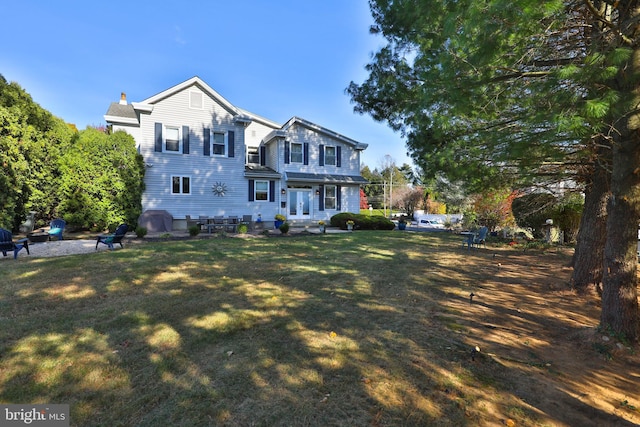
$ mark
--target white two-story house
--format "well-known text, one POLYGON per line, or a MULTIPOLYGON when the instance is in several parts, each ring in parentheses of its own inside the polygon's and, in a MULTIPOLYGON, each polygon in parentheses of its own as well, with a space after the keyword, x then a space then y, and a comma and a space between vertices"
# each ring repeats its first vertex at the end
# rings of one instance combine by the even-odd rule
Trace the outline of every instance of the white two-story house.
POLYGON ((145 186, 142 203, 143 210, 166 211, 173 217, 173 229, 186 228, 186 216, 235 216, 252 215, 253 221, 260 219, 266 223, 273 221, 276 214, 284 214, 289 222, 307 224, 327 219, 339 212, 359 212, 359 187, 367 181, 360 176, 360 153, 367 145, 295 116, 283 125, 256 115, 234 106, 198 77, 194 77, 140 102, 129 103, 123 93, 120 101, 111 104, 104 118, 114 131, 122 130, 133 136, 146 165, 145 186))

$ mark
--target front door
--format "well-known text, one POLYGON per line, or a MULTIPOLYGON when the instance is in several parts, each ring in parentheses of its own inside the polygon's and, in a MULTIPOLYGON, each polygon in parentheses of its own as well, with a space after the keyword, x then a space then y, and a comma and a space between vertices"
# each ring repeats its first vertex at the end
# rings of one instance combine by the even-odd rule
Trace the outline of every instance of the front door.
POLYGON ((288 217, 291 219, 309 219, 311 212, 311 190, 305 189, 299 189, 291 188, 289 191, 289 203, 288 201, 289 212, 288 217))

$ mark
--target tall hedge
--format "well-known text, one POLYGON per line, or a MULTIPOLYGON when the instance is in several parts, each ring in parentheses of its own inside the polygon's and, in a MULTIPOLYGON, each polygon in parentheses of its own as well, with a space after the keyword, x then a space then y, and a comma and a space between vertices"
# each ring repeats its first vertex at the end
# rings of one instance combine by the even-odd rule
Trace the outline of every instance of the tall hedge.
POLYGON ((68 222, 77 227, 93 230, 113 229, 121 223, 135 224, 141 212, 141 200, 144 187, 144 164, 141 155, 137 153, 134 139, 123 131, 109 135, 92 127, 79 133, 77 140, 63 156, 61 160, 61 201, 58 212, 68 222))
POLYGON ((58 203, 57 190, 59 173, 58 164, 60 153, 65 150, 71 140, 74 131, 61 120, 42 108, 15 82, 8 83, 4 77, 0 75, 0 166, 2 170, 0 174, 0 226, 16 231, 28 212, 37 211, 37 221, 41 223, 48 222, 55 213, 55 208, 58 203))

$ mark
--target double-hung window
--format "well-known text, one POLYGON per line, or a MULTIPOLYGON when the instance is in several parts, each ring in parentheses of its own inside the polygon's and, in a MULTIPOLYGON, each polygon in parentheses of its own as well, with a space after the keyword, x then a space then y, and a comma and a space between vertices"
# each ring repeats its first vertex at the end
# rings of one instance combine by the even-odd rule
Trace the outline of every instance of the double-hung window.
POLYGON ((336 209, 337 186, 333 185, 325 185, 324 188, 325 193, 324 196, 324 208, 331 210, 336 209))
POLYGON ((189 154, 189 145, 190 131, 188 126, 166 125, 157 121, 154 125, 154 151, 156 152, 176 154, 189 154))
POLYGON ((257 180, 255 182, 255 195, 254 200, 257 201, 268 201, 269 199, 269 181, 265 181, 257 180))
POLYGON ((176 126, 165 126, 165 152, 180 153, 181 151, 181 147, 180 128, 176 126))
POLYGON ((205 126, 204 131, 203 156, 230 157, 235 157, 235 152, 234 138, 235 132, 232 130, 222 131, 217 129, 217 131, 205 126))
POLYGON ((260 164, 260 158, 259 147, 249 147, 251 146, 247 147, 247 154, 246 163, 249 164, 260 164))
POLYGON ((211 137, 211 141, 212 145, 211 150, 212 155, 220 156, 224 156, 226 153, 226 138, 224 133, 220 132, 213 132, 212 130, 211 137))
POLYGON ((171 187, 172 194, 190 194, 190 176, 172 176, 171 181, 172 189, 171 187))
POLYGON ((290 159, 291 163, 303 163, 303 144, 299 143, 291 143, 291 148, 290 159))
POLYGON ((336 164, 336 147, 334 146, 325 146, 325 155, 324 157, 325 165, 330 165, 335 166, 336 164))

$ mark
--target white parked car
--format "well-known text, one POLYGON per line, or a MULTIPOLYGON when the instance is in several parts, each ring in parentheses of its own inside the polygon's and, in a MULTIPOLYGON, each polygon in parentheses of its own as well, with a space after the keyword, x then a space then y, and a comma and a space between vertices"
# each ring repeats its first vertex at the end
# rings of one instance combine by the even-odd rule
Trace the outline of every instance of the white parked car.
POLYGON ((444 229, 445 227, 443 222, 438 220, 432 219, 421 219, 419 222, 418 226, 421 227, 433 228, 438 229, 444 229))

